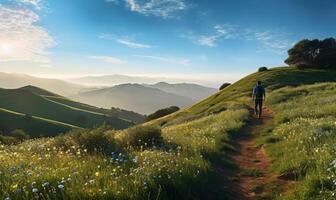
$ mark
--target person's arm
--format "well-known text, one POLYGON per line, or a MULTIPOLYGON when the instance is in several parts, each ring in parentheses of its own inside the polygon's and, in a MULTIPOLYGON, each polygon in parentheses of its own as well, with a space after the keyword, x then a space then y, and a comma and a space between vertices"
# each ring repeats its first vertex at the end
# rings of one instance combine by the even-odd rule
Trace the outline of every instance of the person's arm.
POLYGON ((263 99, 266 100, 266 90, 264 88, 263 99))
POLYGON ((254 102, 255 98, 255 86, 252 90, 252 99, 254 102))

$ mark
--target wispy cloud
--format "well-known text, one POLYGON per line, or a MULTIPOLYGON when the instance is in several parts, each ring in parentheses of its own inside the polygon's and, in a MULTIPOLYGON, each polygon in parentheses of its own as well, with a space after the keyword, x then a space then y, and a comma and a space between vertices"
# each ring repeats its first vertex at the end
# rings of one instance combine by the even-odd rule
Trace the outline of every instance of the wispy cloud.
POLYGON ((117 39, 117 42, 121 44, 125 45, 130 48, 153 48, 149 45, 140 43, 129 41, 131 40, 123 39, 117 39))
POLYGON ((119 43, 124 45, 130 48, 140 49, 141 48, 152 48, 152 46, 151 45, 138 42, 136 42, 126 37, 118 37, 112 34, 104 34, 106 33, 99 35, 99 38, 102 39, 114 40, 119 43))
POLYGON ((189 9, 185 0, 118 0, 107 0, 107 2, 113 2, 115 3, 120 1, 124 1, 126 5, 126 7, 130 9, 131 11, 139 13, 147 16, 151 15, 161 17, 166 19, 169 18, 178 18, 177 16, 178 12, 189 9))
POLYGON ((22 2, 23 3, 32 5, 36 7, 37 8, 41 8, 41 0, 17 0, 18 2, 22 2))
POLYGON ((185 65, 185 66, 190 64, 190 60, 185 58, 180 58, 164 57, 160 56, 144 55, 134 55, 132 56, 141 58, 150 59, 162 62, 170 63, 172 64, 185 65))
POLYGON ((196 35, 192 33, 182 36, 192 40, 193 41, 197 44, 204 46, 213 47, 217 46, 217 43, 222 39, 231 39, 235 37, 236 35, 236 26, 235 26, 228 24, 226 24, 222 25, 217 25, 211 28, 213 33, 206 35, 196 35))
POLYGON ((291 46, 292 42, 285 38, 286 34, 282 33, 278 33, 270 31, 263 31, 251 30, 247 29, 249 30, 245 30, 246 37, 249 39, 255 40, 261 42, 262 45, 264 49, 258 51, 270 51, 277 54, 282 54, 291 46))
POLYGON ((199 45, 210 47, 216 47, 219 43, 221 41, 229 39, 247 40, 259 42, 264 49, 260 51, 270 51, 278 54, 282 54, 291 46, 292 42, 287 39, 286 36, 287 34, 281 32, 265 30, 266 31, 262 31, 254 29, 245 28, 235 25, 227 24, 222 25, 217 25, 212 27, 212 34, 204 35, 197 35, 194 33, 190 32, 187 34, 181 36, 187 38, 191 40, 195 43, 199 45))
POLYGON ((107 63, 116 64, 122 64, 126 63, 122 60, 118 58, 109 56, 90 56, 87 58, 92 59, 99 60, 107 63))
MULTIPOLYGON (((1 29, 0 34, 0 61, 30 61, 42 63, 49 63, 48 53, 46 50, 56 44, 54 40, 44 28, 36 24, 39 20, 39 16, 33 11, 29 9, 21 7, 22 6, 8 7, 0 4, 0 25, 1 29)), ((23 0, 26 2, 30 2, 37 5, 39 1, 33 1, 23 0)))

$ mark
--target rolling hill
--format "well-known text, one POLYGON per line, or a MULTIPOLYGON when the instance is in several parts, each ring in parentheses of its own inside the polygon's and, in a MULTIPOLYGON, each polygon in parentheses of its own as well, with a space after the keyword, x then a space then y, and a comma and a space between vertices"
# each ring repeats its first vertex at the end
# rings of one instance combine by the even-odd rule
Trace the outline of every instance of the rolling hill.
MULTIPOLYGON (((106 123, 116 129, 121 129, 126 128, 133 124, 130 119, 123 119, 116 116, 119 112, 124 113, 122 109, 115 113, 111 111, 102 109, 72 101, 61 96, 40 88, 32 86, 27 86, 17 89, 0 89, 0 106, 3 118, 1 121, 2 130, 7 131, 15 129, 23 129, 32 135, 36 136, 41 135, 55 135, 56 133, 65 132, 73 128, 91 128, 106 123), (28 116, 33 116, 31 120, 26 118, 28 116), (36 123, 42 124, 39 127, 36 123), (48 126, 50 131, 46 131, 48 126)), ((134 117, 141 121, 144 116, 127 111, 126 115, 130 113, 130 118, 134 117)))
MULTIPOLYGON (((10 194, 13 189, 12 181, 20 181, 20 186, 31 186, 31 178, 19 175, 21 171, 13 171, 11 166, 22 165, 22 170, 40 174, 34 179, 38 183, 36 187, 45 194, 56 198, 60 195, 73 199, 81 199, 89 196, 94 199, 108 199, 116 197, 127 199, 238 199, 232 197, 238 193, 254 194, 251 199, 303 200, 310 199, 333 199, 336 190, 333 186, 336 175, 334 145, 336 141, 335 128, 336 103, 335 99, 336 87, 336 71, 324 69, 310 69, 300 70, 290 67, 282 67, 251 74, 219 92, 188 108, 130 129, 115 131, 102 127, 92 130, 77 131, 51 139, 41 139, 28 141, 20 145, 13 145, 8 152, 2 146, 3 173, 9 175, 0 177, 3 182, 1 197, 10 194), (267 88, 267 107, 274 111, 274 118, 269 118, 270 122, 262 129, 254 129, 255 134, 244 132, 250 128, 257 128, 258 124, 249 123, 251 119, 249 108, 251 104, 251 90, 257 80, 261 80, 267 88), (255 154, 263 154, 270 164, 252 168, 265 161, 255 160, 252 154, 245 160, 253 162, 251 168, 241 168, 231 156, 240 156, 241 148, 236 142, 249 140, 251 145, 247 151, 261 150, 255 154), (77 181, 74 185, 71 178, 62 182, 62 194, 46 194, 41 186, 47 179, 52 187, 57 187, 64 174, 73 174, 77 181), (238 177, 232 176, 232 170, 252 180, 261 180, 258 185, 252 185, 251 191, 238 190, 242 183, 238 177), (98 154, 84 153, 89 149, 99 149, 98 154), (50 178, 50 170, 61 171, 50 178), (49 152, 49 148, 58 150, 49 152), (110 158, 112 162, 106 164, 110 158), (36 166, 32 170, 31 165, 36 166)), ((30 187, 25 193, 33 195, 30 187)))
POLYGON ((178 95, 180 96, 184 96, 189 98, 196 102, 213 94, 217 92, 218 90, 213 88, 205 87, 200 85, 188 83, 183 83, 171 84, 164 82, 158 82, 160 83, 152 84, 153 85, 148 84, 144 85, 147 87, 159 89, 165 92, 178 95))
POLYGON ((84 92, 74 96, 73 98, 86 103, 105 108, 113 107, 117 107, 135 111, 146 114, 151 113, 159 109, 171 106, 187 107, 211 94, 213 94, 218 90, 194 84, 183 83, 181 84, 169 84, 164 82, 160 82, 152 85, 146 84, 141 85, 139 84, 128 84, 118 85, 113 87, 90 91, 88 92, 84 92))
POLYGON ((75 99, 82 102, 105 108, 116 107, 128 110, 132 110, 137 112, 146 114, 151 113, 161 108, 167 107, 173 105, 181 107, 186 107, 192 104, 193 100, 187 97, 165 92, 159 89, 147 87, 139 84, 122 84, 124 85, 119 85, 109 88, 107 88, 81 93, 73 97, 75 99))

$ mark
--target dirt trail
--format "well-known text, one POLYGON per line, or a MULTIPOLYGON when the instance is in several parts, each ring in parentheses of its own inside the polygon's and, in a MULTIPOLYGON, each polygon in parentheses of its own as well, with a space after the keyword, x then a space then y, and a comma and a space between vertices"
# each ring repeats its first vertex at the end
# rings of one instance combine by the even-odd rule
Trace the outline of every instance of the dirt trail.
POLYGON ((270 160, 266 154, 264 148, 255 144, 255 140, 261 133, 272 121, 273 117, 273 113, 267 109, 264 109, 262 119, 259 119, 253 115, 251 110, 252 119, 242 132, 247 133, 245 135, 237 140, 235 145, 240 152, 232 154, 231 159, 233 163, 239 167, 239 169, 233 170, 229 170, 225 167, 217 169, 221 176, 222 182, 226 190, 230 192, 231 199, 240 200, 267 199, 271 199, 271 195, 276 192, 281 193, 288 191, 293 181, 286 180, 282 179, 276 174, 269 172, 270 160))

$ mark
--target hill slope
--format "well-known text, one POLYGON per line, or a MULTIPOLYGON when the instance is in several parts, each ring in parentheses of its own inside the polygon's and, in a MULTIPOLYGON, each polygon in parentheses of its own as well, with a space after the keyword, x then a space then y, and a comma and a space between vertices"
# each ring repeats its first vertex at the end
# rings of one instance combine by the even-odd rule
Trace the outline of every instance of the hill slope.
MULTIPOLYGON (((89 128, 106 123, 117 129, 126 128, 132 124, 129 120, 125 120, 102 112, 99 108, 90 107, 86 105, 75 102, 40 88, 29 86, 17 89, 0 89, 0 108, 17 113, 26 114, 39 118, 43 118, 47 121, 59 122, 59 124, 68 124, 70 126, 76 127, 89 128), (91 109, 85 109, 89 107, 91 109)), ((33 135, 32 130, 26 129, 33 135)), ((16 128, 20 128, 19 124, 16 128)), ((4 123, 2 126, 6 126, 4 123)), ((16 127, 12 126, 10 127, 14 128, 16 127)), ((35 131, 39 132, 41 131, 37 130, 35 131)), ((54 133, 50 134, 54 136, 54 133)))
MULTIPOLYGON (((251 89, 257 80, 262 80, 267 88, 268 106, 275 111, 275 120, 265 131, 265 138, 258 136, 258 148, 264 147, 272 162, 271 169, 266 169, 276 174, 275 179, 283 177, 294 182, 290 190, 282 192, 277 184, 272 182, 268 186, 271 193, 263 194, 259 199, 303 200, 308 199, 333 199, 336 191, 334 185, 336 174, 334 145, 336 141, 335 134, 336 130, 335 123, 336 108, 335 99, 336 87, 335 83, 336 71, 324 70, 299 70, 292 68, 276 68, 269 71, 251 74, 236 83, 189 108, 145 124, 141 126, 116 132, 103 127, 90 131, 76 131, 58 138, 29 141, 18 146, 0 147, 3 163, 3 176, 0 176, 0 182, 4 183, 0 192, 0 197, 5 198, 7 194, 12 194, 14 181, 27 188, 26 193, 33 197, 31 187, 31 177, 20 176, 21 170, 40 175, 34 179, 39 190, 45 192, 41 185, 48 179, 52 187, 57 187, 64 174, 75 174, 77 182, 63 181, 62 198, 79 199, 89 196, 94 199, 111 199, 117 197, 129 199, 230 199, 230 194, 226 189, 234 186, 224 187, 222 183, 217 182, 219 178, 227 176, 226 172, 235 168, 228 155, 239 152, 239 147, 234 145, 233 141, 242 134, 242 129, 247 123, 249 117, 248 106, 252 103, 250 99, 251 89), (23 166, 18 171, 13 171, 11 166, 23 166), (214 173, 218 165, 223 166, 218 174, 214 173), (162 125, 161 129, 150 127, 148 125, 162 125), (50 170, 59 172, 51 177, 50 170), (89 149, 95 153, 85 153, 89 149), (106 165, 107 159, 112 161, 106 165), (51 152, 49 148, 57 150, 51 152), (97 148, 99 156, 96 156, 97 148)), ((254 179, 263 179, 265 175, 254 169, 240 172, 246 176, 252 175, 254 179)), ((266 191, 263 186, 255 185, 254 190, 244 192, 266 191)), ((237 177, 225 177, 239 183, 237 177)), ((58 194, 43 194, 58 198, 58 194)))
POLYGON ((147 84, 145 86, 162 90, 163 91, 181 96, 184 96, 189 98, 196 102, 217 92, 218 90, 213 88, 205 87, 200 85, 187 83, 170 84, 165 82, 161 82, 151 85, 147 84))
POLYGON ((193 100, 189 99, 189 98, 165 92, 159 89, 146 87, 142 85, 136 84, 124 84, 108 88, 81 93, 73 98, 82 102, 106 108, 115 107, 131 110, 142 113, 150 113, 155 111, 161 108, 168 107, 174 105, 181 107, 185 107, 192 104, 193 100))
POLYGON ((278 67, 264 72, 254 73, 243 78, 230 86, 200 102, 186 109, 160 119, 156 121, 157 124, 175 121, 188 121, 189 118, 193 119, 198 117, 220 112, 227 109, 235 102, 248 103, 252 103, 250 99, 252 89, 258 80, 262 81, 268 92, 275 90, 282 87, 291 86, 293 87, 301 85, 328 82, 336 82, 336 71, 332 70, 318 69, 313 69, 301 70, 290 67, 278 67))

